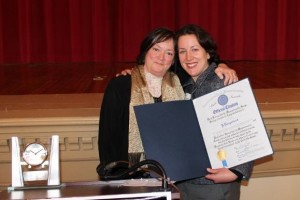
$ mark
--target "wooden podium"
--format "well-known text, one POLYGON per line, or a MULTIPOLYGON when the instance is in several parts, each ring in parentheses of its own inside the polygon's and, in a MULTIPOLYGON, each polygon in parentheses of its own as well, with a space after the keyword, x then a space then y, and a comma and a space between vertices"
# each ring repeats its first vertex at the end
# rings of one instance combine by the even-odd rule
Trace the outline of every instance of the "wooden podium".
MULTIPOLYGON (((177 189, 171 185, 169 186, 170 190, 168 191, 163 191, 161 188, 161 182, 157 180, 157 184, 147 184, 146 182, 138 185, 130 184, 130 180, 122 180, 118 181, 105 181, 89 182, 85 182, 63 183, 60 188, 43 188, 33 189, 33 188, 22 190, 5 190, 0 192, 0 199, 64 199, 128 199, 141 199, 147 197, 153 197, 153 199, 171 200, 172 199, 180 199, 180 195, 177 189)), ((149 181, 146 178, 145 181, 149 181)))

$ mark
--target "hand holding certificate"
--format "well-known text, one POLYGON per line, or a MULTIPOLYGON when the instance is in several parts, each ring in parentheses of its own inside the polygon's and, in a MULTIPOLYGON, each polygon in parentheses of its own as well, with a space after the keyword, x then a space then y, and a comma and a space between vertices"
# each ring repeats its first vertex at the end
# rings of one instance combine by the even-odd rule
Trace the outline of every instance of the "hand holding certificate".
POLYGON ((195 178, 203 176, 207 173, 206 168, 220 168, 224 167, 229 168, 238 165, 272 154, 273 152, 267 133, 254 96, 248 79, 244 79, 240 81, 200 97, 193 100, 188 100, 158 103, 139 106, 135 107, 135 111, 145 152, 146 158, 156 160, 162 164, 171 180, 177 181, 191 178, 195 178))

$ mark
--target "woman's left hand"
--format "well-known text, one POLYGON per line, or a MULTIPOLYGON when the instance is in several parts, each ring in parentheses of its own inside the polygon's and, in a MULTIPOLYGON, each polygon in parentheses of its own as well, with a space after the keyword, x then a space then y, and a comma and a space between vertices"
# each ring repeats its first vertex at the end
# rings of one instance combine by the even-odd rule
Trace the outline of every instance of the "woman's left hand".
POLYGON ((239 177, 228 169, 226 168, 221 168, 215 169, 207 168, 207 171, 210 173, 204 177, 206 178, 213 181, 215 183, 226 183, 234 181, 239 177))

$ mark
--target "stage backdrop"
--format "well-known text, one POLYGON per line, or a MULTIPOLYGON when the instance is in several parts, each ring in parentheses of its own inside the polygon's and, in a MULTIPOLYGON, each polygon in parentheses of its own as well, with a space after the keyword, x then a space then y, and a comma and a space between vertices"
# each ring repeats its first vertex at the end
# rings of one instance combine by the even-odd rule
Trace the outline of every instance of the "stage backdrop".
POLYGON ((210 32, 218 44, 221 58, 225 60, 287 60, 300 59, 300 0, 294 0, 0 0, 0 64, 17 63, 56 62, 106 62, 115 61, 120 62, 135 61, 139 48, 139 44, 148 31, 156 27, 163 26, 174 30, 188 23, 198 24, 210 32))

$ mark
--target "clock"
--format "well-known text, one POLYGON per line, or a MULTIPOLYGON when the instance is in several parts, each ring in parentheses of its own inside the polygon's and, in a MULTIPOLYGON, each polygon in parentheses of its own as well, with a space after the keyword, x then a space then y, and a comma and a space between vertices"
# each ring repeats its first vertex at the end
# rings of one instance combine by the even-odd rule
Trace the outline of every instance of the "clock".
MULTIPOLYGON (((12 157, 12 189, 21 189, 19 190, 27 189, 31 187, 37 188, 42 187, 60 187, 60 179, 59 156, 59 135, 53 135, 50 137, 43 137, 43 143, 37 142, 33 142, 23 146, 22 144, 20 145, 19 141, 25 141, 25 138, 12 137, 11 145, 12 157)), ((34 137, 35 141, 39 141, 42 139, 38 137, 34 137)), ((33 137, 29 138, 32 140, 33 137)))
POLYGON ((25 148, 22 155, 24 161, 30 166, 39 166, 43 164, 46 160, 48 155, 48 152, 45 146, 39 143, 29 143, 25 148))

